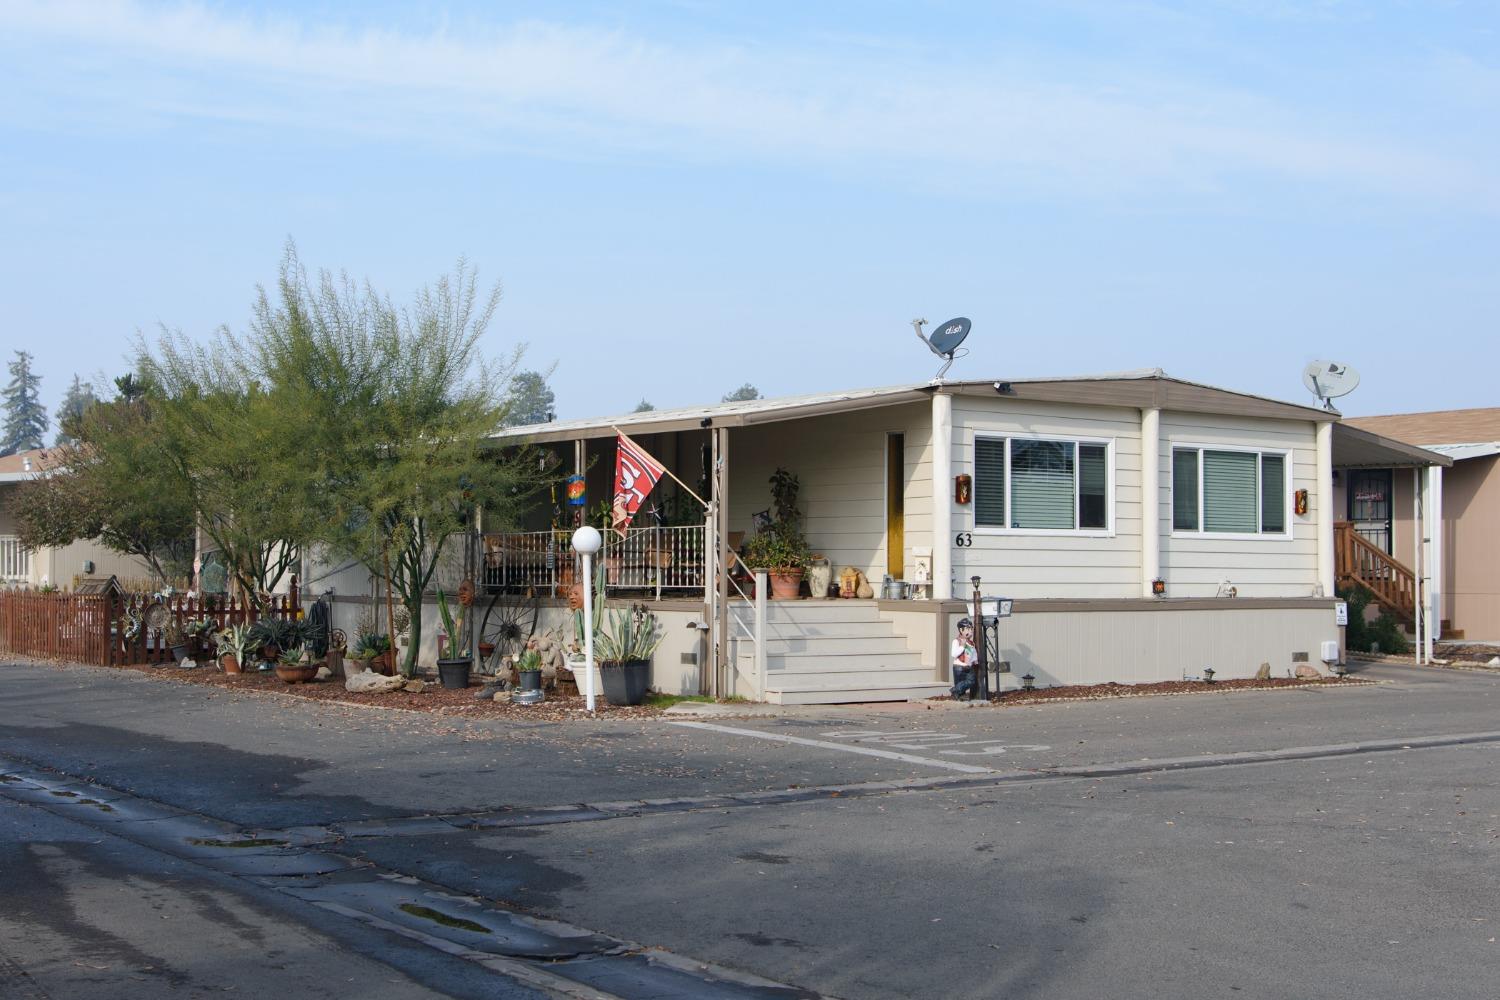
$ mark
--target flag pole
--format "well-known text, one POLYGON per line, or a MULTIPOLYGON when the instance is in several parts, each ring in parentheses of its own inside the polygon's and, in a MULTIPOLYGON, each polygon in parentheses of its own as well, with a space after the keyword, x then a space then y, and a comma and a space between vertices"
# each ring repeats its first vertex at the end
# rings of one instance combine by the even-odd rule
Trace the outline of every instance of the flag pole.
MULTIPOLYGON (((662 467, 662 471, 705 508, 708 509, 709 505, 668 468, 663 463, 659 463, 662 467)), ((630 437, 615 425, 611 425, 611 429, 614 429, 620 436, 628 438, 630 437)))

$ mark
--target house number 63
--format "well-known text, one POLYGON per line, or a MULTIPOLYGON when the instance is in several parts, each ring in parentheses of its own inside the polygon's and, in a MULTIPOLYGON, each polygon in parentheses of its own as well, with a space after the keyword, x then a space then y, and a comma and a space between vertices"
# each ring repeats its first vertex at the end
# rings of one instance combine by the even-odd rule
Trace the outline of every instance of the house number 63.
POLYGON ((973 537, 971 533, 967 532, 962 532, 955 535, 955 547, 972 547, 973 543, 973 537))

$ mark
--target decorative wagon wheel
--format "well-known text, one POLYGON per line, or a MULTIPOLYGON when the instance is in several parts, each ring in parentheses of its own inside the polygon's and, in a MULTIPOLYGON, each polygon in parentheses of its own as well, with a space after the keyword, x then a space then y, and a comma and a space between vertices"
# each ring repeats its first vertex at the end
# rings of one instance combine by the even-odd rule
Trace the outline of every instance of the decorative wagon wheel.
POLYGON ((529 587, 525 592, 517 593, 496 592, 485 609, 480 628, 480 642, 482 647, 494 646, 493 650, 483 657, 486 672, 495 673, 505 656, 517 657, 524 650, 527 640, 535 633, 539 615, 539 596, 529 587))

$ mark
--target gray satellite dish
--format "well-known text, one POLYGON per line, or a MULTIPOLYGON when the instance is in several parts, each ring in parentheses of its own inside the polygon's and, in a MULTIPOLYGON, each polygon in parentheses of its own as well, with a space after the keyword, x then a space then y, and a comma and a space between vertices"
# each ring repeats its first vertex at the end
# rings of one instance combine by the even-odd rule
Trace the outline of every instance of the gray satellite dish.
POLYGON ((1343 396, 1353 391, 1359 385, 1359 376, 1356 370, 1350 366, 1328 361, 1319 360, 1309 363, 1305 368, 1303 374, 1304 385, 1322 401, 1326 409, 1333 410, 1331 399, 1343 396))
POLYGON ((972 322, 966 317, 957 317, 938 326, 930 336, 924 334, 922 327, 928 323, 925 319, 915 319, 911 321, 919 339, 923 341, 933 353, 944 359, 945 363, 932 381, 940 381, 956 358, 966 355, 967 350, 960 352, 960 346, 969 334, 972 322))

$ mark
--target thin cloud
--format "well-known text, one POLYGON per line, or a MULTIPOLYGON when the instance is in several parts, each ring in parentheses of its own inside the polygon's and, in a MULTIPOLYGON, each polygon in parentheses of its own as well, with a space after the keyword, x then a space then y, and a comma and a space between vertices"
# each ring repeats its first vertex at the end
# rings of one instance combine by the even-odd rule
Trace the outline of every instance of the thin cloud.
POLYGON ((1078 73, 1073 80, 1057 78, 1068 62, 1003 55, 991 65, 977 54, 945 59, 929 50, 874 50, 868 45, 813 49, 725 42, 672 46, 632 33, 537 21, 405 31, 234 15, 198 5, 159 7, 121 0, 89 3, 17 3, 0 8, 0 23, 16 51, 63 47, 89 71, 74 75, 33 54, 28 69, 76 104, 100 103, 154 119, 273 124, 404 141, 418 139, 456 150, 511 147, 564 157, 646 153, 686 160, 751 160, 857 173, 899 183, 959 185, 971 193, 1063 190, 1073 196, 1224 191, 1248 174, 1382 194, 1497 204, 1490 174, 1461 159, 1416 150, 1416 143, 1342 134, 1261 96, 1205 86, 1201 81, 1078 73))

